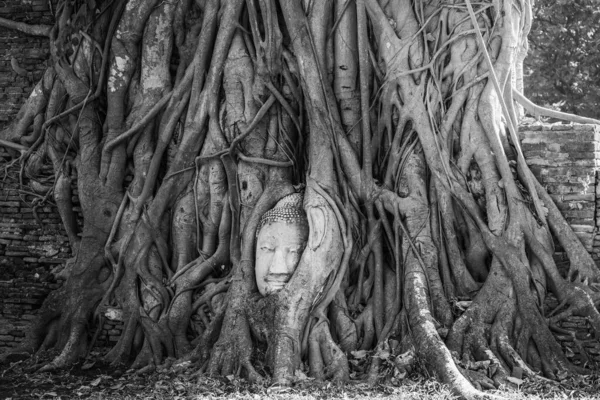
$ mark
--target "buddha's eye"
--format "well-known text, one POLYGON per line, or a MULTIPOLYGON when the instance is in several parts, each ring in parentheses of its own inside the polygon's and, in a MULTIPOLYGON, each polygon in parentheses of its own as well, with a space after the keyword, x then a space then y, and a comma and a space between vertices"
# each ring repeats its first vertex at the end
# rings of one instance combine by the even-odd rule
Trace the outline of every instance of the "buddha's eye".
POLYGON ((268 252, 272 252, 276 249, 275 248, 267 246, 263 246, 260 249, 263 251, 268 252))
POLYGON ((302 254, 304 250, 304 247, 298 247, 290 249, 290 253, 300 255, 298 254, 302 254))

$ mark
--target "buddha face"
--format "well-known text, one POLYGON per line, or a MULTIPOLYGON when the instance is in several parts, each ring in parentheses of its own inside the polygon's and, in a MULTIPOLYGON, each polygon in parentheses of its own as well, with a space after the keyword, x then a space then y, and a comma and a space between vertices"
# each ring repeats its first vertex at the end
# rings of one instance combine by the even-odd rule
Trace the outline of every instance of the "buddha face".
POLYGON ((299 262, 307 241, 308 235, 308 230, 306 225, 297 222, 275 221, 266 224, 262 227, 257 237, 255 267, 256 282, 261 295, 266 296, 280 291, 291 278, 299 262))

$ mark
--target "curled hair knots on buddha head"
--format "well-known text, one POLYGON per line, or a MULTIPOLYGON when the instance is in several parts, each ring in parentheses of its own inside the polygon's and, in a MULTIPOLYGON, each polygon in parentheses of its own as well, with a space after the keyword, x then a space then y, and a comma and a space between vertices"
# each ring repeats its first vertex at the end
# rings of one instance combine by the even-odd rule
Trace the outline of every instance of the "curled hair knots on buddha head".
POLYGON ((264 213, 259 222, 256 232, 257 237, 261 230, 266 225, 270 223, 278 222, 295 223, 300 225, 302 229, 308 232, 308 222, 306 214, 303 208, 303 193, 293 193, 284 197, 271 209, 264 213))

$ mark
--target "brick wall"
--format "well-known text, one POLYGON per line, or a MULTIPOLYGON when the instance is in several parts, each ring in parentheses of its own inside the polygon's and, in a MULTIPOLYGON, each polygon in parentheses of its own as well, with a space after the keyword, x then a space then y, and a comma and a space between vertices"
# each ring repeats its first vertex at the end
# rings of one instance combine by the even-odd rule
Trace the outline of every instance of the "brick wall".
MULTIPOLYGON (((596 260, 600 259, 600 237, 597 232, 600 221, 597 210, 600 206, 600 185, 597 185, 597 172, 600 168, 600 126, 579 124, 569 125, 563 124, 523 126, 520 133, 524 155, 532 171, 551 196, 585 247, 596 260)), ((557 259, 566 258, 557 242, 557 259)))
POLYGON ((3 348, 16 346, 21 341, 45 298, 50 291, 58 288, 61 282, 55 280, 51 273, 52 269, 63 264, 71 255, 68 240, 56 208, 48 204, 39 206, 35 203, 41 196, 19 188, 19 184, 3 181, 0 187, 0 353, 3 348))
MULTIPOLYGON (((72 255, 68 239, 58 212, 51 197, 41 206, 39 202, 43 195, 32 193, 30 188, 18 184, 11 168, 8 179, 0 180, 0 353, 18 345, 22 341, 44 300, 51 291, 59 288, 63 281, 55 279, 53 272, 63 267, 65 263, 72 255)), ((117 342, 123 328, 123 323, 118 318, 113 320, 106 318, 97 339, 96 345, 109 345, 117 342)), ((72 189, 74 209, 78 216, 78 222, 81 228, 83 221, 74 177, 72 189)))
MULTIPOLYGON (((29 95, 35 84, 42 77, 47 65, 45 61, 49 58, 48 42, 46 38, 28 36, 15 31, 0 27, 0 126, 6 125, 16 114, 21 106, 29 95), (11 65, 11 60, 21 68, 28 72, 18 74, 11 65)), ((32 24, 52 24, 54 20, 49 0, 6 0, 0 2, 0 17, 32 24)))
MULTIPOLYGON (((600 259, 600 235, 598 235, 600 199, 600 186, 597 179, 597 174, 600 167, 600 126, 579 124, 539 124, 521 127, 520 134, 524 156, 532 171, 551 196, 587 250, 598 263, 600 259)), ((564 332, 555 332, 555 336, 562 346, 568 358, 576 364, 589 366, 600 361, 600 346, 585 318, 572 316, 567 320, 560 322, 557 327, 564 332)), ((568 266, 567 257, 559 243, 555 240, 556 252, 554 256, 563 275, 568 266)), ((551 310, 558 306, 558 302, 551 294, 546 301, 546 309, 551 310)))

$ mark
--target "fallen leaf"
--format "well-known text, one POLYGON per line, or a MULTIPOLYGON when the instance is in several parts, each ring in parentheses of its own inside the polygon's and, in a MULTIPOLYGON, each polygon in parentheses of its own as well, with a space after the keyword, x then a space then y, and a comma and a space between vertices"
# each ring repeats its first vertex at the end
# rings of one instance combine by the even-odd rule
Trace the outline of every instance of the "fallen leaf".
POLYGON ((298 369, 298 370, 295 371, 295 376, 299 381, 303 381, 307 379, 307 375, 302 372, 302 371, 298 369))
POLYGON ((42 396, 47 396, 56 397, 58 396, 57 393, 53 392, 47 392, 42 396))
POLYGON ((506 378, 508 381, 517 385, 521 385, 525 382, 522 380, 514 377, 510 377, 510 376, 506 378))
POLYGON ((90 385, 95 387, 98 386, 102 379, 102 377, 98 377, 98 378, 91 382, 90 381, 90 385))
POLYGON ((409 350, 397 356, 394 361, 397 367, 404 368, 411 365, 415 360, 415 355, 413 351, 409 350))
POLYGON ((565 347, 565 355, 568 357, 574 357, 575 354, 574 353, 569 347, 565 347))
POLYGON ((351 353, 354 358, 360 359, 366 357, 367 353, 367 351, 365 350, 360 350, 358 351, 352 351, 351 353))
POLYGON ((190 367, 192 365, 191 361, 184 361, 182 362, 177 363, 172 367, 177 368, 181 368, 181 369, 190 367))
POLYGON ((90 369, 95 365, 95 361, 91 362, 89 362, 84 364, 81 368, 81 370, 86 370, 90 369))
POLYGON ((394 374, 395 379, 398 380, 403 380, 407 375, 408 374, 406 370, 405 369, 399 370, 400 369, 395 369, 394 374))
POLYGON ((390 354, 390 352, 385 350, 380 350, 373 356, 381 359, 385 359, 389 358, 390 354))
POLYGON ((566 371, 562 370, 563 371, 559 371, 556 375, 557 378, 562 381, 568 377, 568 373, 566 371))
POLYGON ((459 301, 455 303, 457 304, 456 305, 460 310, 465 311, 472 303, 472 301, 459 301))

